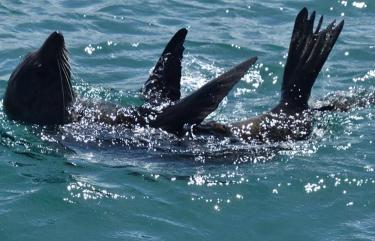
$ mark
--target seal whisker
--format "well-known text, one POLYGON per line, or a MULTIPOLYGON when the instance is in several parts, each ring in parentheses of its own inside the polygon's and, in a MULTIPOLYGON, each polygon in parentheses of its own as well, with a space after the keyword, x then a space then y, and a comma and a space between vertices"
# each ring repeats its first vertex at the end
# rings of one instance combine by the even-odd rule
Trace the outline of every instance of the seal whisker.
POLYGON ((67 55, 66 51, 63 50, 61 53, 61 57, 63 58, 63 61, 65 64, 69 62, 69 59, 67 55))
POLYGON ((61 86, 62 96, 62 115, 64 118, 65 112, 65 94, 63 85, 63 81, 61 71, 61 67, 62 69, 59 58, 57 58, 58 67, 60 79, 61 86))
POLYGON ((68 74, 70 73, 69 68, 68 70, 66 65, 64 66, 62 66, 62 71, 65 77, 65 80, 68 87, 69 93, 71 98, 74 99, 74 97, 72 87, 70 80, 70 75, 68 74), (69 70, 69 73, 68 72, 69 70))
POLYGON ((73 101, 74 97, 74 93, 71 81, 70 80, 70 71, 68 70, 64 69, 64 71, 63 71, 66 77, 66 80, 68 88, 70 95, 70 96, 72 99, 73 101), (67 72, 69 71, 69 73, 67 72))
POLYGON ((66 83, 68 88, 71 99, 74 99, 74 96, 72 87, 70 79, 71 79, 70 65, 69 64, 68 52, 65 47, 60 51, 58 56, 61 61, 62 62, 58 61, 60 65, 65 78, 66 83))

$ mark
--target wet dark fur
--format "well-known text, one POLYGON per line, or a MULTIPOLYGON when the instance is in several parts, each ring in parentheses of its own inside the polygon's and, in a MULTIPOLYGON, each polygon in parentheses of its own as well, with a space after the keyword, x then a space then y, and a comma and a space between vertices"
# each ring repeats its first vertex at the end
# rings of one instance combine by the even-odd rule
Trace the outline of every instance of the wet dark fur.
POLYGON ((64 124, 70 122, 70 118, 68 112, 68 108, 75 101, 75 97, 70 80, 71 76, 67 53, 63 37, 59 32, 54 32, 49 36, 40 49, 27 55, 14 71, 9 80, 4 99, 4 109, 7 115, 12 119, 29 123, 34 123, 43 125, 64 124))

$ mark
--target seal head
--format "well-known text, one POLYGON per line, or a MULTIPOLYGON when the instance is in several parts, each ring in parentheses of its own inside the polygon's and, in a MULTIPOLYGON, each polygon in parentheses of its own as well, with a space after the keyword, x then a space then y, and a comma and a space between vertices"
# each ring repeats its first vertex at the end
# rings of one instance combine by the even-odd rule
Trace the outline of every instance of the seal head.
POLYGON ((58 32, 53 32, 45 41, 41 48, 27 55, 10 76, 3 103, 5 112, 11 119, 22 121, 28 124, 53 125, 58 124, 63 124, 69 122, 69 118, 68 107, 71 106, 75 99, 75 95, 72 89, 70 67, 67 52, 63 35, 58 32))

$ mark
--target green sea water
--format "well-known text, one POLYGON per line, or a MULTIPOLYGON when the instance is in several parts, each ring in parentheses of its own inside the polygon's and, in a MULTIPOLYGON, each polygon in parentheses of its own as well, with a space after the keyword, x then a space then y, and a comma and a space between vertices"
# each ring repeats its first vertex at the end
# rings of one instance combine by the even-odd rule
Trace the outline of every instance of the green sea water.
MULTIPOLYGON (((56 136, 43 127, 27 126, 8 120, 1 106, 0 113, 0 241, 39 240, 310 240, 375 240, 375 134, 374 107, 369 106, 342 113, 316 114, 312 136, 309 140, 265 146, 253 146, 200 138, 193 140, 182 140, 154 130, 102 130, 100 126, 85 126, 69 125, 62 128, 62 134, 56 136)), ((334 19, 345 19, 345 27, 312 91, 311 104, 330 94, 342 93, 360 98, 367 98, 363 93, 374 93, 375 75, 375 4, 372 0, 351 1, 305 0, 223 1, 104 1, 0 0, 0 95, 3 96, 10 74, 27 53, 38 48, 52 31, 59 30, 64 34, 71 58, 74 88, 79 95, 87 99, 104 100, 125 105, 140 105, 139 91, 168 40, 179 28, 187 27, 189 31, 185 45, 182 85, 184 95, 192 91, 247 58, 255 55, 259 57, 258 63, 238 84, 209 119, 226 123, 244 119, 269 110, 278 102, 283 70, 295 16, 303 6, 324 15, 326 24, 334 19)))

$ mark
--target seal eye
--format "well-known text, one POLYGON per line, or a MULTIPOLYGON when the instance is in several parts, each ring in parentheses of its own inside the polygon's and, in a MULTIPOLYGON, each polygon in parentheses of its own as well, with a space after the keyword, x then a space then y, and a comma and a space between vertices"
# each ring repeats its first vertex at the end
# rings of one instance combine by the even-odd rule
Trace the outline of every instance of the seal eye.
POLYGON ((44 69, 42 64, 40 63, 36 65, 35 72, 38 77, 41 78, 44 76, 44 69))

